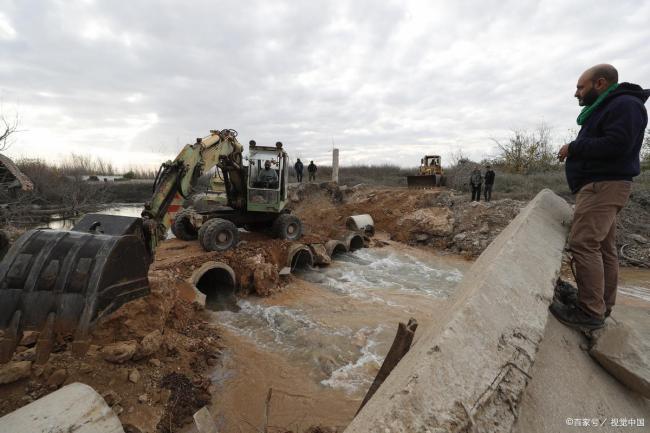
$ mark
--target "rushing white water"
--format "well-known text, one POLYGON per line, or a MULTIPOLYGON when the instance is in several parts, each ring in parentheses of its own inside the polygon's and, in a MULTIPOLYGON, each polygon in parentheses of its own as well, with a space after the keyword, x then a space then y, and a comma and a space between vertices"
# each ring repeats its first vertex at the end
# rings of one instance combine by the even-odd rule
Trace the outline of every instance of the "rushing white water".
MULTIPOLYGON (((234 333, 248 339, 264 350, 282 353, 290 363, 303 365, 308 375, 324 386, 341 389, 351 394, 364 393, 374 377, 392 341, 398 322, 414 317, 422 324, 430 320, 432 306, 448 297, 462 278, 462 272, 442 259, 432 256, 424 259, 400 250, 388 248, 366 249, 339 255, 331 266, 301 272, 297 275, 302 281, 294 284, 308 291, 306 296, 291 297, 287 300, 280 296, 263 299, 253 297, 238 301, 240 312, 214 312, 215 319, 234 333)), ((285 291, 299 290, 291 285, 285 291)))

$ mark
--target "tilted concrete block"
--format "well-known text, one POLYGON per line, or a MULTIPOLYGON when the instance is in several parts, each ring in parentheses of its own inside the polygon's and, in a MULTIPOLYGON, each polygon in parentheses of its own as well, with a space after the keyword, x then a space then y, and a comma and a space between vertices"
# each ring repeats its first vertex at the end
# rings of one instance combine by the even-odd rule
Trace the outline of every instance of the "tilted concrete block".
POLYGON ((466 274, 459 286, 456 302, 436 324, 422 333, 410 351, 382 385, 374 396, 346 429, 346 433, 379 432, 451 432, 474 431, 509 432, 515 420, 519 401, 529 379, 529 373, 544 332, 555 282, 560 270, 562 254, 572 216, 570 206, 550 190, 542 190, 502 232, 483 253, 466 274))

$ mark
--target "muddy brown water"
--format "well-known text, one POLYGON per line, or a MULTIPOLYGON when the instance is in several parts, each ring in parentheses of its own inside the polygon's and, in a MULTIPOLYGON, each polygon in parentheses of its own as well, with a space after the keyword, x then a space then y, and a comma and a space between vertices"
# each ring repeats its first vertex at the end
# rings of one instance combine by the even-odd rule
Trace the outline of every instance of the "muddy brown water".
MULTIPOLYGON (((300 273, 281 292, 264 299, 254 298, 239 300, 240 312, 211 312, 212 319, 222 325, 225 350, 220 366, 213 371, 214 396, 211 410, 221 432, 270 432, 303 431, 311 425, 336 426, 341 431, 351 421, 393 340, 398 322, 414 317, 418 320, 420 329, 433 325, 437 318, 452 302, 457 284, 472 264, 456 257, 444 256, 396 244, 380 249, 366 249, 343 255, 329 267, 300 273)), ((650 270, 621 268, 621 303, 650 305, 650 270)))
POLYGON ((429 326, 452 300, 456 286, 471 263, 455 257, 442 256, 396 244, 382 248, 365 249, 340 255, 331 266, 297 273, 283 291, 268 298, 250 298, 238 300, 239 312, 220 311, 211 313, 212 318, 223 326, 222 333, 226 349, 220 366, 213 372, 214 394, 212 411, 217 419, 219 432, 279 431, 302 431, 315 424, 343 427, 350 422, 392 342, 398 322, 414 317, 422 328, 429 326))

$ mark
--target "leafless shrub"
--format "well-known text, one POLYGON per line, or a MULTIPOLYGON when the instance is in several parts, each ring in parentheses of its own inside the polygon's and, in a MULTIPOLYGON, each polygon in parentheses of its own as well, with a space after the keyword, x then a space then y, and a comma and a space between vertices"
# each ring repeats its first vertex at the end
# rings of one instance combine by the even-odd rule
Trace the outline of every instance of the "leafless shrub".
POLYGON ((18 132, 19 118, 18 114, 15 114, 12 119, 5 115, 0 112, 0 151, 4 151, 10 147, 12 143, 11 139, 14 134, 18 132))
POLYGON ((523 174, 550 170, 554 169, 559 165, 556 157, 557 151, 552 144, 551 130, 547 124, 541 124, 533 131, 529 131, 522 129, 514 130, 511 137, 506 141, 493 140, 497 145, 500 153, 497 159, 503 168, 509 172, 523 174))
POLYGON ((77 154, 73 153, 59 164, 59 170, 65 175, 78 177, 82 175, 114 175, 115 172, 113 164, 100 158, 95 158, 89 155, 77 154))

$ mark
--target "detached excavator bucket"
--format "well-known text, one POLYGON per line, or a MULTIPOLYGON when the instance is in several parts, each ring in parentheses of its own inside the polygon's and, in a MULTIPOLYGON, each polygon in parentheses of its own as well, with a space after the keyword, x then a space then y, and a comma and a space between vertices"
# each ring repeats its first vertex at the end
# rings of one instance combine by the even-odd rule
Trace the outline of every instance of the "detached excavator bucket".
POLYGON ((83 355, 88 348, 90 330, 100 318, 114 311, 127 302, 149 293, 148 270, 151 260, 142 238, 142 219, 136 218, 96 214, 86 216, 70 231, 42 229, 31 230, 19 237, 0 263, 0 351, 0 364, 9 361, 25 330, 39 331, 36 347, 36 363, 46 362, 54 344, 56 335, 73 336, 73 353, 83 355), (95 230, 93 234, 77 230, 95 230), (104 234, 94 234, 103 230, 104 234))
POLYGON ((407 176, 407 182, 408 188, 417 189, 421 189, 432 188, 436 187, 436 175, 417 175, 415 176, 407 176))

